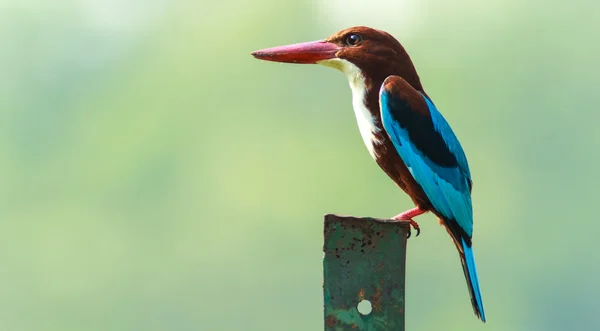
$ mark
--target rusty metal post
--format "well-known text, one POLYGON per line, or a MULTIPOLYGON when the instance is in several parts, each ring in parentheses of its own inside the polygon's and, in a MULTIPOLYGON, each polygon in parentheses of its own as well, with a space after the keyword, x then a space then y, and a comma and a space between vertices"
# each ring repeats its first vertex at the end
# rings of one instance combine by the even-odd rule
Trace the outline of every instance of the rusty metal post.
POLYGON ((405 269, 407 233, 410 229, 408 222, 394 222, 382 219, 348 217, 325 214, 324 235, 324 303, 325 331, 361 330, 372 331, 381 331, 386 330, 405 331, 405 269))

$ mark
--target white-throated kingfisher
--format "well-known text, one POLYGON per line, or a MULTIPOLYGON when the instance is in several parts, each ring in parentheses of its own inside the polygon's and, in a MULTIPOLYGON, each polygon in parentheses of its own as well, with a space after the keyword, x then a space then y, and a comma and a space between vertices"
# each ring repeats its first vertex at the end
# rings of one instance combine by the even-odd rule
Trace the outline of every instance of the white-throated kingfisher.
POLYGON ((353 27, 341 31, 324 40, 271 48, 252 52, 253 57, 269 61, 304 64, 320 64, 340 70, 347 76, 352 92, 352 103, 360 132, 369 153, 383 170, 413 201, 416 207, 393 217, 397 220, 407 220, 419 231, 418 225, 412 218, 429 211, 435 214, 453 239, 459 252, 475 315, 485 322, 485 316, 472 247, 473 219, 471 193, 472 181, 465 153, 451 128, 424 90, 412 61, 402 45, 389 33, 366 27, 353 27))

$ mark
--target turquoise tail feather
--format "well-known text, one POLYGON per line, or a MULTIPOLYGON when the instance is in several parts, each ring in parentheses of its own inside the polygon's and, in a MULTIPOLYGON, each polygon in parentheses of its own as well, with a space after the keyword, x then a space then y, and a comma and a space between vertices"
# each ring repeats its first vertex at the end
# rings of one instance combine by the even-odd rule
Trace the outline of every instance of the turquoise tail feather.
POLYGON ((468 246, 464 239, 461 239, 461 245, 463 250, 463 254, 461 254, 461 259, 465 276, 469 290, 474 311, 477 316, 484 322, 486 321, 480 289, 474 257, 472 248, 468 246))

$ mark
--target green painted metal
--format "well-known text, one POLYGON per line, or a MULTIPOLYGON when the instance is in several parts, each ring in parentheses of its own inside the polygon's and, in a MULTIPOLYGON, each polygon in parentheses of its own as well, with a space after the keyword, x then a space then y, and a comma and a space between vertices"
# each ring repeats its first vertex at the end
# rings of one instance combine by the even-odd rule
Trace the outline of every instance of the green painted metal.
POLYGON ((381 219, 349 217, 325 214, 324 237, 324 303, 325 331, 361 330, 370 331, 394 330, 403 331, 405 318, 405 268, 407 235, 410 228, 409 223, 381 219), (359 313, 358 303, 368 299, 372 308, 372 312, 363 315, 364 309, 369 303, 363 302, 359 313))

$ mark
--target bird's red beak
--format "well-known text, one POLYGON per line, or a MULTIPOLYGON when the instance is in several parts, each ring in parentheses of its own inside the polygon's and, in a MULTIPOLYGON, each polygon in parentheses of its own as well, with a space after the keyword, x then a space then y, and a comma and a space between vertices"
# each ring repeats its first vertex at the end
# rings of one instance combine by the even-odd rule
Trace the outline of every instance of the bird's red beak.
POLYGON ((303 64, 314 64, 320 61, 335 58, 337 52, 342 48, 335 44, 324 41, 314 41, 312 42, 308 42, 270 48, 257 51, 251 53, 255 58, 268 61, 303 64))

